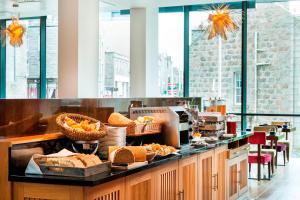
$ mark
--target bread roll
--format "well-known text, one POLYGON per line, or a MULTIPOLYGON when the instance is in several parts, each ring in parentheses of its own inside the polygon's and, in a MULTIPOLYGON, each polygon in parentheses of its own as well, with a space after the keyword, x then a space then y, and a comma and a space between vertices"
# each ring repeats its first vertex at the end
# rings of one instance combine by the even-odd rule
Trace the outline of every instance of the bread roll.
POLYGON ((127 164, 134 163, 135 161, 135 159, 133 153, 129 150, 125 148, 118 148, 111 152, 109 158, 110 156, 110 161, 115 164, 127 164))
POLYGON ((126 126, 130 124, 130 123, 134 123, 134 122, 126 117, 119 113, 115 113, 117 112, 113 113, 112 113, 109 118, 108 121, 109 124, 111 125, 122 126, 126 126))
POLYGON ((135 160, 135 162, 145 162, 147 160, 146 157, 147 151, 145 147, 141 146, 127 146, 123 147, 115 146, 110 146, 109 149, 109 156, 110 154, 110 153, 117 149, 124 148, 125 148, 129 150, 133 153, 135 160))

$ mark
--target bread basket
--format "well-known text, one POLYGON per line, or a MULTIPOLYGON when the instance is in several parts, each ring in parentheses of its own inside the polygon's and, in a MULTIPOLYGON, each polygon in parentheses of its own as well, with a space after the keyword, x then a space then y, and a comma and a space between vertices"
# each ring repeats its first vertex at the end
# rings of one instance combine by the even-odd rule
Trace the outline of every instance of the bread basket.
POLYGON ((90 122, 95 123, 99 122, 99 121, 93 118, 86 116, 78 114, 70 113, 64 113, 59 115, 56 119, 57 126, 58 125, 61 129, 63 134, 70 139, 76 141, 87 141, 98 140, 106 135, 106 126, 102 123, 100 123, 100 128, 96 131, 90 131, 90 132, 78 130, 75 129, 64 125, 65 123, 65 118, 68 117, 79 123, 83 120, 87 120, 90 122))
POLYGON ((160 133, 162 128, 162 124, 158 122, 154 122, 142 124, 136 124, 134 121, 126 126, 122 125, 118 125, 114 124, 109 126, 118 127, 126 127, 127 136, 137 136, 142 135, 155 134, 160 133))
POLYGON ((126 127, 126 131, 127 135, 135 134, 136 128, 137 126, 135 122, 131 122, 133 123, 129 123, 128 125, 115 124, 111 125, 113 124, 108 124, 109 126, 116 127, 126 127))

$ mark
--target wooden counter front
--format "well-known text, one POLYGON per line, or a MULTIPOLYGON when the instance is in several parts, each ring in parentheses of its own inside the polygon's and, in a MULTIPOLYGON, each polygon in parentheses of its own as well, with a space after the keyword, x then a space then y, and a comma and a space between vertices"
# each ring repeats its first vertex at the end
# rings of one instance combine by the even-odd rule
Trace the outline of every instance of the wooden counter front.
POLYGON ((47 199, 56 200, 143 200, 195 200, 212 199, 225 200, 227 196, 225 189, 227 184, 226 175, 225 176, 227 161, 227 146, 223 146, 209 151, 203 154, 197 154, 181 159, 163 164, 161 166, 146 170, 140 172, 123 178, 93 187, 71 186, 44 184, 27 183, 13 182, 13 200, 30 200, 32 199, 41 200, 47 199))
MULTIPOLYGON (((149 164, 149 166, 115 178, 105 182, 98 183, 91 185, 81 185, 80 182, 74 183, 78 179, 72 179, 65 183, 60 182, 61 178, 52 177, 51 180, 56 180, 56 182, 37 182, 37 179, 28 180, 16 179, 12 182, 8 181, 8 170, 0 170, 0 200, 86 200, 187 200, 218 200, 237 199, 239 195, 247 191, 247 152, 243 151, 239 151, 239 156, 230 159, 230 152, 239 147, 246 148, 242 146, 230 144, 223 144, 213 149, 202 150, 194 152, 187 152, 169 159, 165 159, 161 162, 149 164)), ((0 140, 0 158, 3 169, 9 169, 8 159, 9 155, 8 149, 13 145, 23 143, 28 143, 38 141, 58 139, 64 137, 59 133, 53 134, 27 137, 23 138, 0 140)))

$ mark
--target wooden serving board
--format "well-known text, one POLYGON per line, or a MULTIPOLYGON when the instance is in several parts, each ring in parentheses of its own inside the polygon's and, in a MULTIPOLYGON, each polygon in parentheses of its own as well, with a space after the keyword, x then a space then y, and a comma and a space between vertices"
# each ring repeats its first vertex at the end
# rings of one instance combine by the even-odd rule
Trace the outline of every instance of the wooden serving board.
POLYGON ((112 165, 112 170, 117 171, 121 171, 133 169, 147 165, 149 163, 146 161, 144 162, 136 162, 126 165, 122 166, 118 165, 112 165))
POLYGON ((101 164, 86 168, 79 168, 67 167, 53 166, 41 165, 39 166, 43 174, 44 175, 63 176, 81 177, 85 177, 94 175, 99 174, 105 172, 107 172, 111 170, 111 162, 109 161, 101 163, 101 164))

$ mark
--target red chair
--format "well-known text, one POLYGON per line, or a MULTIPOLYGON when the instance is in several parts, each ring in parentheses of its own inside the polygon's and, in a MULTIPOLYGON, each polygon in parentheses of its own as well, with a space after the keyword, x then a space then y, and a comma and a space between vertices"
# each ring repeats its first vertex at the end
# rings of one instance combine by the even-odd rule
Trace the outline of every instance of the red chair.
POLYGON ((261 179, 261 164, 264 165, 268 164, 268 180, 272 179, 271 178, 271 164, 272 158, 270 154, 262 154, 261 151, 261 145, 266 145, 266 133, 264 132, 254 132, 254 135, 250 137, 249 138, 249 143, 252 144, 257 144, 257 153, 249 153, 248 157, 249 169, 250 172, 251 168, 251 164, 257 164, 258 168, 257 173, 257 180, 260 181, 261 179))

